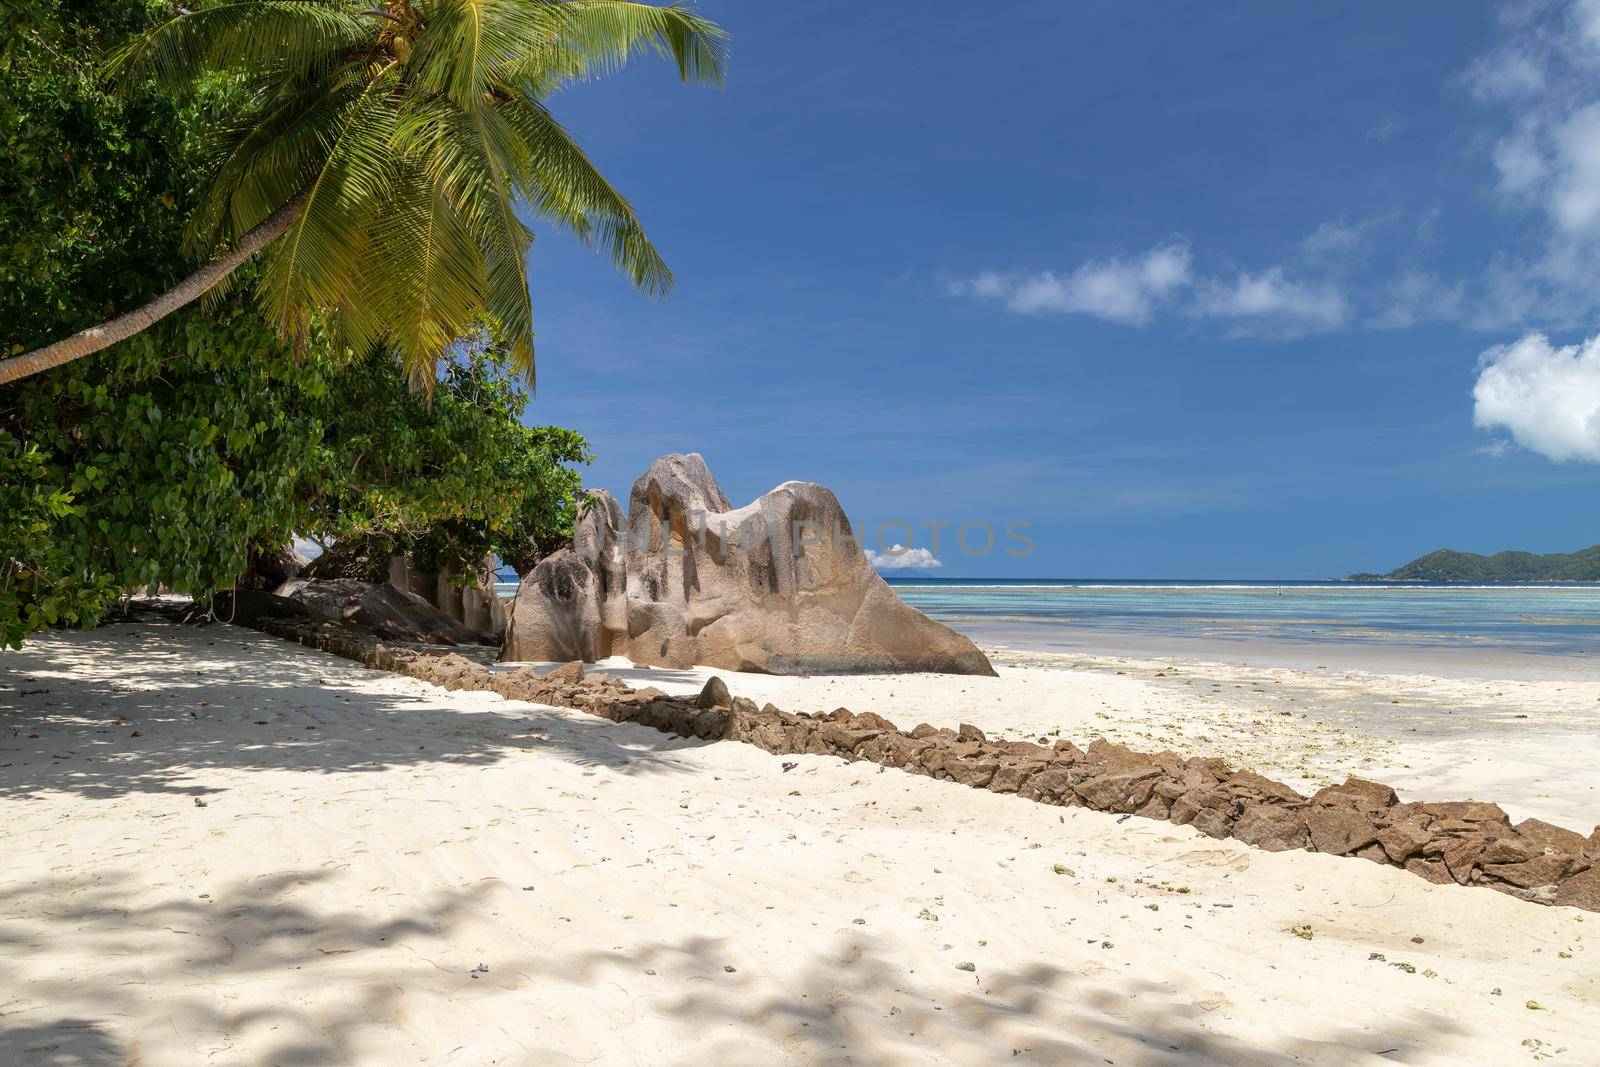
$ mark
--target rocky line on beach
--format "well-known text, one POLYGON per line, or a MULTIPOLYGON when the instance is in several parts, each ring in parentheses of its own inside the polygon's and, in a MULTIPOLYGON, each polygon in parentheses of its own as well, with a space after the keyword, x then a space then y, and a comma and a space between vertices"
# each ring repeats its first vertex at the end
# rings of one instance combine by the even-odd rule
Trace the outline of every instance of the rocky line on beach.
POLYGON ((531 669, 496 670, 453 652, 390 646, 359 630, 335 623, 267 617, 249 623, 266 633, 451 690, 484 690, 511 699, 582 710, 616 722, 632 722, 693 739, 742 741, 774 754, 817 754, 864 761, 1038 802, 1169 821, 1269 851, 1304 849, 1396 866, 1436 884, 1486 886, 1526 901, 1600 912, 1600 825, 1588 836, 1533 818, 1514 824, 1497 804, 1474 801, 1405 803, 1386 785, 1353 777, 1307 797, 1286 785, 1248 771, 1235 771, 1222 759, 1141 752, 1097 738, 1084 749, 1065 739, 1049 744, 990 740, 975 726, 939 730, 924 723, 907 732, 872 712, 792 713, 731 695, 721 678, 712 678, 697 698, 672 697, 653 687, 636 689, 604 673, 585 674, 579 661, 542 675, 531 669))

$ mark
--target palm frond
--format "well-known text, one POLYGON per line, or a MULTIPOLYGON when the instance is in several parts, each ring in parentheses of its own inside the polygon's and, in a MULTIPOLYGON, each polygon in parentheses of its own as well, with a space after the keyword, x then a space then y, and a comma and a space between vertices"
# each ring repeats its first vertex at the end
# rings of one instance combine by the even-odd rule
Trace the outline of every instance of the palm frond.
POLYGON ((442 362, 475 322, 493 321, 511 343, 513 359, 531 384, 534 379, 533 322, 526 263, 534 235, 518 211, 550 221, 597 249, 648 295, 664 295, 674 280, 628 201, 604 177, 542 102, 544 96, 572 81, 613 71, 647 53, 668 58, 684 81, 720 86, 726 65, 726 34, 688 8, 617 0, 410 0, 410 4, 355 0, 199 0, 197 10, 179 15, 127 45, 111 62, 115 75, 184 83, 212 71, 225 71, 238 101, 205 144, 212 177, 186 234, 192 251, 203 256, 230 247, 288 204, 298 209, 286 231, 267 247, 256 289, 265 314, 283 333, 302 338, 314 316, 359 351, 383 342, 394 350, 414 385, 431 391, 442 362))
MULTIPOLYGON (((529 60, 550 70, 566 70, 565 79, 592 77, 614 72, 636 57, 651 51, 675 62, 681 81, 715 87, 723 85, 727 59, 727 32, 681 4, 658 6, 626 0, 568 0, 557 5, 561 25, 546 54, 529 55, 529 60)), ((508 80, 515 80, 515 72, 507 71, 508 80)))
POLYGON ((115 82, 128 80, 134 75, 147 72, 169 88, 191 84, 202 72, 290 65, 312 74, 377 33, 373 18, 335 0, 228 0, 179 15, 130 40, 109 57, 106 74, 115 82))
POLYGON ((437 164, 449 174, 448 186, 467 226, 473 233, 482 252, 485 269, 484 309, 502 326, 511 341, 513 362, 532 385, 535 380, 531 299, 526 276, 526 259, 534 236, 514 210, 519 176, 529 169, 528 148, 497 108, 456 109, 448 117, 448 136, 442 139, 437 164))
POLYGON ((402 353, 410 380, 426 388, 450 346, 483 316, 483 294, 486 283, 483 252, 459 211, 444 177, 429 158, 408 159, 400 165, 392 197, 374 226, 373 254, 363 287, 364 312, 376 315, 393 346, 402 353))
POLYGON ((522 96, 505 103, 500 110, 530 150, 528 171, 519 177, 519 189, 538 214, 564 227, 602 253, 644 293, 663 297, 673 286, 673 274, 650 241, 629 202, 603 176, 568 133, 540 102, 522 96))
MULTIPOLYGON (((393 97, 400 78, 393 63, 376 71, 359 93, 343 107, 337 124, 319 124, 323 162, 306 189, 306 204, 286 233, 270 247, 259 294, 269 319, 287 334, 298 335, 303 329, 311 308, 342 309, 356 296, 362 263, 371 243, 371 223, 392 188, 395 160, 391 145, 397 120, 393 97)), ((375 339, 369 336, 359 339, 368 343, 375 339)))
POLYGON ((554 0, 436 0, 415 47, 411 68, 420 85, 446 95, 460 107, 470 109, 491 104, 494 92, 504 79, 504 72, 521 64, 528 55, 547 49, 560 33, 563 4, 554 0))
POLYGON ((243 106, 234 118, 224 123, 202 144, 202 152, 212 159, 212 176, 187 229, 186 242, 192 251, 202 255, 228 245, 309 185, 325 162, 324 149, 332 142, 348 108, 366 91, 365 80, 348 71, 347 76, 323 80, 267 94, 243 106))

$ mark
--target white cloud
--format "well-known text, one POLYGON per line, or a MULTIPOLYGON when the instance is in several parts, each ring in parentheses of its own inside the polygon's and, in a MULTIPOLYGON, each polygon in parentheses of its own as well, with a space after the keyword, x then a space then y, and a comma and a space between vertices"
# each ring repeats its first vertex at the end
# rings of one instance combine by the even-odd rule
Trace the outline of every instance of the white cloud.
MULTIPOLYGON (((1090 260, 1067 272, 986 272, 948 287, 951 293, 988 300, 1021 314, 1082 314, 1141 327, 1166 314, 1222 323, 1227 334, 1287 338, 1350 328, 1405 329, 1427 322, 1455 322, 1478 330, 1568 329, 1595 321, 1600 309, 1595 263, 1600 263, 1600 0, 1502 0, 1492 48, 1454 80, 1457 96, 1469 94, 1480 103, 1489 126, 1470 137, 1490 158, 1508 232, 1496 235, 1496 251, 1465 265, 1451 265, 1439 244, 1439 204, 1415 218, 1415 236, 1399 232, 1403 209, 1352 222, 1337 218, 1324 222, 1295 247, 1224 270, 1178 241, 1133 257, 1090 260)), ((1374 142, 1397 136, 1407 124, 1404 116, 1381 113, 1367 135, 1374 142)))
POLYGON ((1595 0, 1575 0, 1572 11, 1572 20, 1583 43, 1592 48, 1600 48, 1600 3, 1595 0))
POLYGON ((868 561, 874 568, 882 570, 905 569, 932 569, 941 567, 942 563, 928 548, 907 548, 897 543, 882 553, 868 549, 864 551, 868 561))
POLYGON ((1327 258, 1343 255, 1355 250, 1365 242, 1371 223, 1349 224, 1341 220, 1331 220, 1323 223, 1301 242, 1301 249, 1308 256, 1314 258, 1327 258))
POLYGON ((1546 160, 1545 149, 1540 142, 1541 130, 1539 123, 1526 117, 1497 143, 1492 154, 1492 161, 1499 175, 1499 186, 1501 193, 1509 198, 1536 204, 1540 187, 1550 173, 1550 163, 1546 160))
MULTIPOLYGON (((1050 271, 1028 274, 983 271, 968 279, 945 285, 951 295, 997 300, 1019 314, 1085 314, 1130 325, 1145 325, 1160 311, 1172 309, 1193 316, 1229 319, 1235 333, 1294 336, 1341 327, 1348 318, 1347 302, 1338 285, 1330 280, 1306 281, 1291 279, 1281 264, 1256 272, 1242 271, 1230 279, 1197 276, 1193 270, 1193 255, 1187 243, 1162 244, 1139 257, 1087 261, 1065 276, 1050 271), (1186 291, 1198 291, 1192 300, 1183 300, 1186 291)), ((1346 256, 1363 243, 1371 223, 1326 222, 1304 240, 1302 250, 1321 274, 1338 268, 1329 261, 1346 256)))
POLYGON ((1006 276, 987 270, 981 272, 969 281, 954 283, 949 287, 953 295, 966 295, 994 299, 1002 299, 1006 297, 1012 285, 1006 276))
POLYGON ((1564 235, 1588 238, 1600 234, 1600 103, 1590 103, 1567 116, 1553 129, 1551 137, 1551 155, 1548 161, 1547 210, 1559 231, 1564 235))
POLYGON ((1555 348, 1542 333, 1531 333, 1514 343, 1489 349, 1480 359, 1480 373, 1473 392, 1475 402, 1474 423, 1482 429, 1508 431, 1515 443, 1558 462, 1575 461, 1600 463, 1600 334, 1579 344, 1555 348))
POLYGON ((1544 62, 1538 54, 1524 47, 1511 46, 1482 57, 1469 67, 1464 77, 1467 89, 1482 102, 1496 102, 1528 97, 1541 92, 1546 87, 1546 72, 1544 62))
POLYGON ((1464 83, 1478 100, 1498 109, 1501 128, 1492 153, 1499 189, 1510 207, 1532 213, 1539 223, 1527 234, 1534 246, 1514 261, 1495 262, 1484 281, 1486 309, 1474 313, 1476 322, 1504 323, 1538 310, 1541 322, 1572 322, 1596 307, 1592 265, 1600 254, 1600 0, 1501 5, 1503 45, 1467 70, 1464 83))
POLYGON ((1346 299, 1332 283, 1308 283, 1288 279, 1282 266, 1274 266, 1258 273, 1242 272, 1232 281, 1211 283, 1201 294, 1195 305, 1196 312, 1203 315, 1252 321, 1263 333, 1296 334, 1337 328, 1344 323, 1347 313, 1346 299))
POLYGON ((1373 325, 1380 329, 1406 329, 1424 321, 1454 321, 1465 313, 1466 294, 1463 283, 1447 283, 1433 274, 1410 268, 1387 286, 1384 301, 1373 320, 1373 325))
POLYGON ((1048 270, 1032 274, 1003 274, 985 270, 969 280, 954 283, 947 287, 952 294, 1003 301, 1009 310, 1026 315, 1081 314, 1130 325, 1144 325, 1165 302, 1190 283, 1191 252, 1183 242, 1169 242, 1136 257, 1087 261, 1065 276, 1048 270))

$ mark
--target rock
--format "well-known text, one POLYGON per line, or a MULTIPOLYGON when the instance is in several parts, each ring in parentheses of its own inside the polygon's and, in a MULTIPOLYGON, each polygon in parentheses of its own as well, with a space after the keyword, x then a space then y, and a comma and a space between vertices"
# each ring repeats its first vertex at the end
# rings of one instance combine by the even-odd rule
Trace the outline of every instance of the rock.
POLYGON ((497 643, 505 624, 505 613, 494 587, 496 575, 492 557, 486 555, 470 574, 456 563, 437 573, 421 570, 407 554, 389 555, 387 541, 354 538, 337 542, 304 569, 300 577, 313 580, 349 579, 369 583, 386 583, 401 593, 417 596, 474 633, 482 643, 497 643))
POLYGON ((251 551, 246 568, 246 577, 251 587, 267 591, 276 590, 285 582, 301 576, 312 561, 297 552, 291 544, 268 549, 251 551))
POLYGON ((1542 852, 1556 852, 1582 855, 1589 842, 1579 833, 1533 818, 1529 818, 1511 827, 1520 838, 1531 843, 1542 852))
POLYGON ((1472 824, 1495 824, 1509 826, 1509 820, 1504 811, 1496 804, 1470 801, 1425 803, 1415 805, 1415 810, 1438 819, 1450 819, 1472 824))
POLYGON ((1484 864, 1482 868, 1484 876, 1524 888, 1558 884, 1569 876, 1588 868, 1587 862, 1572 854, 1556 853, 1537 857, 1522 863, 1484 864))
POLYGON ((1153 768, 1147 770, 1102 774, 1075 785, 1075 791, 1088 807, 1102 811, 1130 812, 1149 799, 1150 789, 1161 772, 1153 768), (1148 787, 1135 799, 1137 788, 1140 783, 1148 783, 1148 787))
POLYGON ((1600 859, 1600 826, 1597 826, 1589 838, 1584 849, 1584 854, 1591 859, 1600 859))
POLYGON ((1434 884, 1445 884, 1450 883, 1454 880, 1443 862, 1414 857, 1405 861, 1403 869, 1434 884))
POLYGON ((997 772, 999 766, 998 762, 980 759, 946 760, 945 770, 950 780, 976 788, 986 788, 997 772))
POLYGON ((1315 851, 1338 855, 1347 855, 1377 841, 1377 830, 1369 818, 1361 812, 1347 808, 1324 806, 1307 809, 1306 817, 1311 845, 1315 851))
POLYGON ((1473 867, 1488 843, 1486 839, 1481 837, 1468 837, 1446 847, 1442 853, 1443 862, 1454 880, 1463 886, 1469 883, 1473 867))
POLYGON ((1493 864, 1521 864, 1542 855, 1543 851, 1531 842, 1514 835, 1496 838, 1485 849, 1480 858, 1480 862, 1486 865, 1493 864))
MULTIPOLYGON (((468 568, 452 562, 434 577, 434 589, 431 596, 426 590, 416 590, 448 615, 459 620, 475 632, 499 642, 508 623, 508 617, 502 600, 495 587, 498 576, 494 558, 486 555, 474 567, 468 568)), ((397 564, 406 568, 408 574, 416 569, 408 557, 397 557, 391 560, 391 572, 397 564)), ((423 575, 424 584, 428 576, 423 575)))
POLYGON ((309 615, 331 621, 352 623, 384 639, 435 644, 466 644, 483 643, 483 637, 446 615, 421 597, 397 589, 385 582, 372 583, 349 579, 315 580, 296 578, 281 585, 275 596, 295 603, 309 615))
POLYGON ((1420 854, 1432 838, 1423 819, 1410 819, 1379 830, 1377 836, 1378 843, 1392 862, 1403 865, 1405 861, 1420 854))
POLYGON ((549 554, 518 587, 500 658, 510 661, 564 661, 574 659, 591 662, 609 655, 609 650, 602 651, 597 643, 600 633, 600 604, 597 579, 587 564, 568 548, 549 554))
MULTIPOLYGON (((546 557, 520 582, 507 625, 501 658, 509 661, 582 659, 587 662, 626 652, 628 627, 622 544, 622 511, 614 498, 603 490, 587 490, 582 516, 576 525, 572 549, 560 549, 546 557)), ((647 665, 651 660, 635 654, 635 665, 647 665)))
POLYGON ((1300 803, 1307 799, 1290 787, 1253 772, 1238 772, 1224 782, 1224 786, 1237 794, 1286 803, 1300 803))
POLYGON ((388 574, 389 560, 388 549, 364 538, 352 537, 336 541, 304 567, 296 577, 319 582, 346 579, 368 583, 383 582, 388 574))
POLYGON ((1086 754, 1074 743, 1065 739, 1059 739, 1050 746, 1058 758, 1071 762, 1081 762, 1086 758, 1086 754))
POLYGON ((575 683, 581 680, 583 676, 583 663, 580 659, 564 663, 549 672, 543 678, 548 682, 556 682, 575 683))
POLYGON ((1306 847, 1307 823, 1304 813, 1277 805, 1259 804, 1247 807, 1233 827, 1233 836, 1243 843, 1270 851, 1281 851, 1306 847))
POLYGON ((987 740, 986 736, 982 730, 975 726, 963 723, 958 726, 957 736, 962 740, 967 741, 975 741, 982 742, 987 740))
POLYGON ((1367 811, 1382 811, 1398 804, 1398 799, 1393 789, 1383 784, 1349 776, 1343 785, 1325 787, 1312 796, 1312 805, 1349 807, 1367 811))
POLYGON ((712 676, 706 682, 697 699, 697 705, 703 709, 732 706, 732 698, 726 683, 718 676, 712 676))
POLYGON ((505 660, 625 654, 635 662, 682 668, 698 663, 728 669, 784 674, 883 671, 917 671, 993 675, 993 667, 971 641, 905 605, 869 565, 835 496, 819 484, 787 482, 746 507, 733 509, 698 454, 662 456, 633 486, 624 529, 620 508, 606 495, 594 493, 595 503, 579 526, 569 558, 547 558, 520 587, 503 653, 505 660))
POLYGON ((1194 821, 1200 811, 1210 809, 1226 812, 1233 807, 1234 801, 1229 795, 1216 788, 1195 788, 1187 791, 1172 803, 1169 817, 1172 822, 1181 825, 1186 825, 1194 821))
POLYGON ((1490 880, 1481 884, 1526 902, 1547 905, 1553 905, 1558 892, 1558 886, 1551 884, 1524 888, 1504 882, 1490 880))
POLYGON ((1063 794, 1072 794, 1072 777, 1069 768, 1053 762, 1032 775, 1019 787, 1017 795, 1024 799, 1049 803, 1057 802, 1063 794))
POLYGON ((993 792, 1015 793, 1036 773, 1049 765, 1045 759, 1027 759, 1005 758, 1000 761, 995 774, 986 787, 993 792))
POLYGON ((1592 911, 1600 911, 1600 866, 1570 876, 1559 884, 1553 901, 1555 905, 1576 907, 1592 911))
POLYGON ((1189 822, 1190 826, 1212 838, 1221 839, 1229 837, 1233 824, 1224 812, 1215 808, 1201 808, 1189 822))

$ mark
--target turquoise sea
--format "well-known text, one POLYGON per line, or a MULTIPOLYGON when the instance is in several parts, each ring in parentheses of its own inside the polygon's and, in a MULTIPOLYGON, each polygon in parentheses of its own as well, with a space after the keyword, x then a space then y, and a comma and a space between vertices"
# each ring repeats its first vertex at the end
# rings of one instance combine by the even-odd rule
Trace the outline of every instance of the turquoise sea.
MULTIPOLYGON (((1128 655, 1220 656, 1265 662, 1340 662, 1354 666, 1421 666, 1438 671, 1520 661, 1523 666, 1559 665, 1563 671, 1600 671, 1600 583, 1487 585, 1435 584, 1361 584, 1342 581, 1263 581, 1099 579, 941 579, 890 576, 889 582, 906 602, 983 644, 1030 650, 1128 655)), ((507 596, 515 592, 515 582, 499 586, 507 596)))
POLYGON ((1339 647, 1377 654, 1437 653, 1462 657, 1536 656, 1571 657, 1600 653, 1600 583, 1566 583, 1545 585, 1361 584, 1341 581, 1065 580, 967 580, 892 578, 890 582, 905 601, 981 642, 1020 648, 1138 653, 1165 651, 1182 654, 1226 647, 1235 653, 1252 648, 1281 653, 1298 648, 1303 652, 1339 647))

